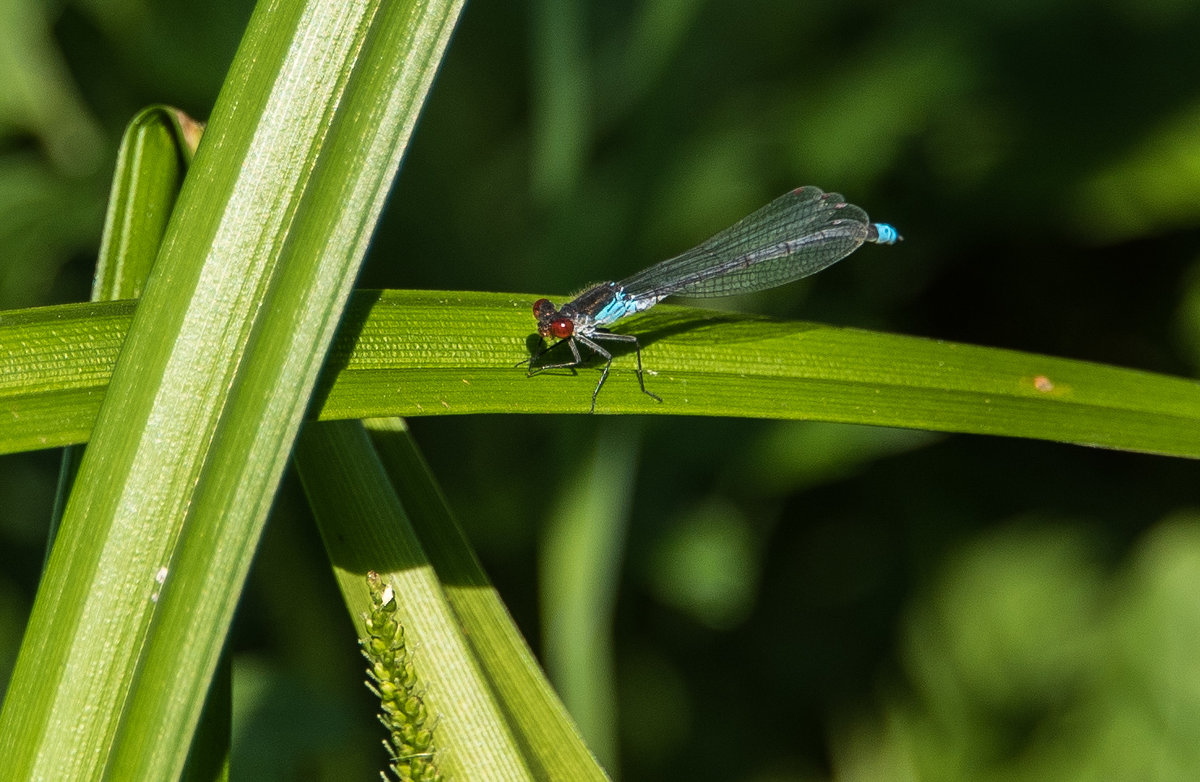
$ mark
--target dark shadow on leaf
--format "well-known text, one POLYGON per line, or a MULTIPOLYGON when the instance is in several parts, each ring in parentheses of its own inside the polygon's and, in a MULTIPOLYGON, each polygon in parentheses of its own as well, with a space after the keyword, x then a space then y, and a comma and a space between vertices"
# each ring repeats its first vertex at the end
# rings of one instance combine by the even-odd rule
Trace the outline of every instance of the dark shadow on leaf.
POLYGON ((384 291, 375 289, 353 291, 330 348, 326 361, 313 392, 306 414, 306 419, 315 420, 319 412, 324 408, 335 381, 339 374, 346 369, 362 334, 365 325, 373 309, 383 296, 384 291))

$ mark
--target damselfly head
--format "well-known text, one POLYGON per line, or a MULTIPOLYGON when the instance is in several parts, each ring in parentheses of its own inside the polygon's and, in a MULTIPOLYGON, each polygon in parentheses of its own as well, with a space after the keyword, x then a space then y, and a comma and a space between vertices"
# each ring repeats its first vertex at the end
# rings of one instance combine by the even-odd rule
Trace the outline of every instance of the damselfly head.
POLYGON ((554 304, 547 299, 538 299, 533 306, 533 312, 538 324, 539 334, 543 337, 551 337, 562 339, 572 336, 574 332, 574 322, 569 318, 562 316, 554 304))

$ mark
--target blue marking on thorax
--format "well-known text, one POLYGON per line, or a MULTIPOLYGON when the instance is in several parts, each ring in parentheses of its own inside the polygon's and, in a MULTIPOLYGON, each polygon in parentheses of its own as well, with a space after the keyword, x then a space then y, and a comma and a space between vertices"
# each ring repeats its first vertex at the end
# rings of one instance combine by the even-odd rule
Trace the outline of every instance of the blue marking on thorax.
POLYGON ((640 310, 645 307, 640 307, 622 291, 618 290, 614 294, 612 300, 603 307, 594 317, 594 325, 599 326, 606 326, 640 310))

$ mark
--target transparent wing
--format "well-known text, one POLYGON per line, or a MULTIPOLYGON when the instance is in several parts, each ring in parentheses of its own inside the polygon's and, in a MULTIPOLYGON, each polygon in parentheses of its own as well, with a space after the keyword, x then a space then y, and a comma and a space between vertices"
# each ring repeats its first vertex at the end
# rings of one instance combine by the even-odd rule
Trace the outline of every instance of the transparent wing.
POLYGON ((807 186, 785 194, 689 251, 650 267, 618 283, 629 297, 660 299, 670 295, 698 297, 717 297, 757 291, 782 285, 818 272, 850 254, 867 239, 870 220, 863 209, 845 202, 841 194, 824 192, 817 187, 807 186))

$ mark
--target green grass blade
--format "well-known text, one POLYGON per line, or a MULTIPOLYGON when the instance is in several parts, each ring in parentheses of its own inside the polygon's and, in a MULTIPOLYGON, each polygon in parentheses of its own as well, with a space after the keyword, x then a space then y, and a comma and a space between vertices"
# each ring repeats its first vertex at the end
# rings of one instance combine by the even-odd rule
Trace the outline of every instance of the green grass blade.
POLYGON ((439 584, 438 578, 411 526, 404 509, 360 422, 330 422, 307 427, 297 443, 295 460, 343 594, 362 638, 367 635, 361 621, 370 607, 366 578, 368 571, 375 571, 396 590, 397 616, 410 647, 418 651, 421 696, 437 719, 434 735, 436 762, 448 776, 466 779, 523 780, 531 779, 514 740, 439 584))
MULTIPOLYGON (((138 297, 150 273, 178 195, 186 169, 192 158, 200 135, 199 125, 178 110, 155 105, 138 113, 126 128, 119 150, 93 286, 92 301, 105 301, 138 297)), ((49 538, 53 541, 83 450, 76 446, 64 450, 58 490, 49 538)))
MULTIPOLYGON (((1192 380, 1062 358, 821 325, 661 305, 623 327, 642 338, 647 387, 664 397, 661 405, 641 394, 632 373, 633 355, 619 355, 598 403, 598 413, 712 415, 840 422, 1043 439, 1108 448, 1200 458, 1200 384, 1192 380)), ((529 355, 531 295, 398 291, 356 293, 330 356, 315 411, 321 419, 484 413, 585 413, 599 372, 597 364, 530 377, 513 365, 529 355)), ((0 438, 2 452, 83 441, 129 319, 129 304, 79 305, 0 314, 0 438)))
POLYGON ((257 8, 196 158, 115 368, 32 613, 0 718, 0 778, 92 779, 172 779, 179 774, 271 500, 363 254, 461 4, 280 0, 257 8))
POLYGON ((488 580, 402 419, 372 419, 365 423, 378 454, 385 467, 415 531, 436 570, 443 589, 518 739, 522 742, 527 761, 538 779, 604 780, 608 778, 593 757, 500 598, 488 580))
MULTIPOLYGON (((202 132, 202 126, 175 108, 154 105, 138 113, 125 129, 118 155, 93 286, 92 302, 139 297, 151 272, 186 173, 202 132)), ((183 778, 196 781, 227 778, 230 736, 230 666, 227 654, 220 663, 192 746, 183 778)), ((49 540, 53 541, 84 451, 83 445, 64 448, 49 540)))
POLYGON ((201 126, 178 110, 164 106, 151 106, 138 113, 126 128, 118 154, 92 296, 93 301, 138 298, 156 258, 188 166, 192 159, 202 131, 201 126))

